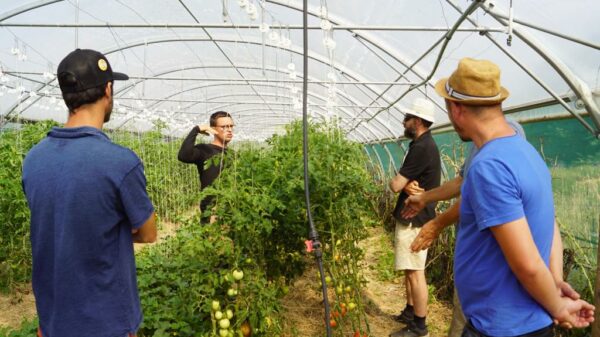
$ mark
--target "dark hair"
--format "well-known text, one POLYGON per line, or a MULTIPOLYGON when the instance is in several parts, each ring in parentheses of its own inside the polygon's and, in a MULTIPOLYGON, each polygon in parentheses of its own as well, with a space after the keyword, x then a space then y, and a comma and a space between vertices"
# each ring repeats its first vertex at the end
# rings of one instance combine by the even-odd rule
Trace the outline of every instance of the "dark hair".
POLYGON ((209 123, 211 127, 214 126, 216 126, 217 120, 219 118, 227 117, 231 118, 231 116, 228 112, 222 111, 218 111, 214 113, 210 116, 210 118, 209 123))
POLYGON ((422 118, 420 118, 420 119, 422 123, 425 128, 429 128, 433 123, 433 122, 428 121, 422 118))
MULTIPOLYGON (((94 87, 78 92, 71 93, 67 93, 63 92, 62 96, 66 105, 68 108, 70 113, 73 113, 75 109, 79 108, 83 105, 93 103, 97 101, 105 95, 105 90, 107 83, 94 87)), ((63 73, 60 80, 65 83, 69 83, 71 81, 76 81, 75 77, 71 74, 67 73, 63 73)))

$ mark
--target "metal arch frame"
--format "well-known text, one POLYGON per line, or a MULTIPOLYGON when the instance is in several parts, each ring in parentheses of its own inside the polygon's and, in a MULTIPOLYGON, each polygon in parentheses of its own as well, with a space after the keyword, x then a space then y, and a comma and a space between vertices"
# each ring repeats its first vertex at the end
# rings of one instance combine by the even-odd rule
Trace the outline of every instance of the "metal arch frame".
MULTIPOLYGON (((236 110, 233 113, 237 115, 237 114, 241 112, 252 111, 264 111, 257 108, 247 108, 249 109, 236 110)), ((361 143, 368 142, 370 138, 365 135, 362 131, 358 130, 357 129, 357 133, 361 136, 362 136, 362 140, 361 143)), ((368 131, 372 133, 377 137, 377 136, 372 130, 368 129, 368 131)), ((327 117, 322 114, 319 114, 320 117, 327 117)), ((290 116, 280 115, 283 117, 288 117, 290 116)), ((256 116, 257 118, 261 116, 256 116)))
MULTIPOLYGON (((243 79, 245 79, 244 75, 240 72, 236 65, 228 55, 221 47, 219 44, 205 28, 201 28, 214 44, 239 75, 243 79)), ((196 17, 188 7, 182 0, 178 0, 181 5, 188 13, 193 19, 196 23, 200 23, 196 17)), ((255 90, 253 85, 246 81, 246 84, 250 86, 257 95, 262 98, 259 92, 255 90)), ((269 109, 272 110, 272 109, 267 103, 264 99, 263 100, 269 109)))
MULTIPOLYGON (((392 57, 397 61, 406 66, 405 62, 399 59, 397 55, 393 55, 388 51, 392 49, 395 53, 399 53, 398 52, 389 47, 381 47, 381 45, 385 43, 381 42, 383 41, 373 42, 376 38, 367 33, 357 33, 351 30, 347 30, 353 34, 360 35, 364 39, 368 41, 377 47, 385 52, 392 57)), ((31 10, 47 5, 62 1, 64 0, 44 0, 35 5, 29 6, 22 6, 18 11, 14 10, 10 17, 11 17, 22 13, 31 10)), ((209 39, 204 39, 215 43, 220 51, 222 49, 218 47, 218 42, 232 42, 241 43, 238 41, 220 41, 216 39, 212 38, 212 36, 205 31, 209 39)), ((290 8, 298 11, 299 10, 298 6, 293 7, 278 2, 269 0, 270 2, 290 8)), ((290 48, 282 48, 278 46, 273 46, 267 43, 264 44, 267 46, 272 47, 284 50, 287 50, 298 53, 300 52, 294 51, 290 48)), ((9 114, 13 111, 15 107, 19 105, 22 102, 19 102, 9 109, 9 114)), ((337 18, 331 21, 337 24, 344 19, 337 18)), ((342 71, 343 73, 350 74, 348 70, 344 71, 339 69, 339 66, 334 66, 335 69, 342 71)), ((224 56, 230 61, 233 67, 237 69, 235 65, 227 56, 223 51, 224 56)), ((183 3, 182 4, 184 7, 193 18, 197 21, 196 19, 183 3)), ((311 10, 309 10, 309 14, 313 16, 318 16, 311 10)), ((368 89, 376 94, 378 93, 367 85, 363 85, 370 88, 368 89)), ((184 41, 186 40, 181 38, 174 41, 184 41)), ((362 77, 357 75, 352 75, 353 78, 362 77)), ((413 71, 416 75, 420 77, 420 75, 415 71, 413 71)), ((394 133, 390 132, 392 137, 395 137, 394 133)), ((1 18, 0 22, 6 19, 7 18, 1 18)), ((323 63, 329 65, 328 63, 320 60, 323 63)), ((381 98, 385 101, 388 101, 383 97, 381 98)), ((361 85, 359 82, 355 85, 361 85)), ((24 109, 27 109, 31 106, 28 106, 24 109)), ((248 43, 246 40, 244 43, 248 43)), ((40 89, 39 87, 36 91, 40 89)))
MULTIPOLYGON (((350 29, 345 29, 355 36, 359 36, 386 53, 401 64, 408 68, 406 62, 399 57, 399 52, 374 36, 372 34, 364 32, 357 32, 350 29)), ((34 9, 55 3, 64 1, 62 0, 42 0, 34 4, 22 6, 0 17, 0 22, 1 22, 9 18, 34 9)), ((290 8, 297 11, 301 11, 299 4, 285 4, 279 1, 267 0, 269 2, 278 5, 290 8)), ((329 20, 337 25, 341 22, 347 22, 343 18, 329 14, 329 20)), ((308 14, 315 17, 318 17, 314 10, 308 10, 308 14)), ((192 17, 197 21, 194 16, 184 4, 180 2, 192 17)), ((11 107, 8 113, 9 113, 22 102, 20 102, 11 107)), ((410 70, 416 75, 421 78, 423 78, 416 70, 410 70)), ((205 31, 205 32, 218 47, 218 43, 205 31)), ((392 137, 395 137, 394 133, 390 132, 392 137)), ((236 67, 233 61, 231 66, 236 67)), ((371 87, 370 91, 374 91, 371 87)), ((383 101, 387 101, 384 97, 383 101)), ((27 109, 31 106, 29 106, 24 109, 27 109)), ((227 57, 224 52, 222 53, 227 57)))
MULTIPOLYGON (((567 110, 575 117, 592 132, 597 139, 600 139, 600 110, 593 97, 591 89, 577 76, 561 60, 548 50, 535 38, 517 25, 513 25, 512 31, 536 52, 562 77, 565 82, 580 98, 583 102, 590 116, 596 127, 596 130, 591 129, 583 119, 576 113, 567 107, 567 110)), ((508 24, 506 19, 503 18, 507 15, 495 8, 490 0, 485 0, 484 4, 481 8, 487 13, 491 15, 495 20, 506 26, 508 24)))
MULTIPOLYGON (((349 32, 356 38, 360 37, 392 58, 406 68, 406 72, 410 71, 416 76, 422 80, 426 78, 421 72, 425 73, 414 63, 411 65, 405 58, 400 51, 373 35, 372 33, 358 30, 346 29, 349 32)), ((294 10, 302 12, 303 10, 302 6, 295 1, 291 0, 286 0, 285 3, 281 0, 264 0, 267 2, 294 10)), ((336 25, 347 26, 351 25, 343 18, 334 14, 328 13, 327 20, 336 25)), ((320 15, 313 9, 307 9, 308 14, 319 19, 320 15)), ((402 73, 391 66, 391 68, 400 74, 396 81, 404 77, 402 73)), ((416 89, 424 95, 426 93, 420 88, 416 89)), ((431 48, 424 54, 426 55, 431 52, 432 48, 431 48)), ((428 85, 433 88, 433 84, 427 82, 428 85)), ((434 102, 439 108, 444 109, 435 102, 434 102)), ((385 97, 383 101, 387 101, 385 97)), ((436 42, 437 45, 440 42, 436 42)))
MULTIPOLYGON (((164 71, 156 74, 154 78, 156 80, 161 80, 160 76, 173 73, 180 71, 194 70, 199 69, 223 68, 227 68, 229 67, 221 64, 212 64, 208 65, 200 65, 202 66, 193 65, 184 67, 180 67, 164 71)), ((117 90, 115 94, 116 95, 128 90, 141 83, 145 80, 141 79, 136 81, 133 84, 129 84, 121 89, 117 90)), ((351 98, 341 90, 336 90, 338 94, 348 101, 351 102, 360 104, 359 100, 351 98)), ((258 70, 262 70, 263 68, 259 66, 247 65, 238 66, 239 69, 258 70)), ((274 67, 269 67, 264 69, 264 70, 281 73, 285 72, 278 69, 274 67)), ((239 85, 241 84, 231 82, 226 80, 224 80, 221 82, 230 83, 233 85, 239 85)), ((312 83, 323 87, 327 86, 323 83, 312 83)), ((269 81, 271 82, 276 83, 281 83, 281 81, 275 80, 269 81)), ((260 84, 270 84, 266 80, 265 83, 260 84)))
MULTIPOLYGON (((213 40, 205 38, 189 38, 167 39, 163 38, 149 41, 137 42, 133 42, 120 47, 110 49, 104 53, 105 55, 140 46, 145 46, 149 44, 153 44, 169 42, 182 42, 187 41, 210 42, 222 42, 229 43, 262 45, 262 42, 252 41, 239 41, 227 39, 213 39, 213 40)), ((336 70, 340 71, 352 79, 357 81, 356 86, 359 87, 365 87, 374 94, 378 95, 377 91, 369 85, 362 84, 359 82, 364 81, 366 82, 362 76, 345 67, 337 66, 333 66, 336 70)), ((326 65, 331 66, 328 62, 322 55, 313 52, 308 55, 309 58, 326 65)), ((265 44, 267 47, 280 49, 299 54, 301 52, 292 48, 284 48, 270 44, 265 44)), ((12 105, 8 111, 9 114, 25 100, 22 100, 12 105)), ((34 90, 38 91, 47 85, 52 81, 50 81, 43 85, 34 90)), ((24 109, 25 110, 41 98, 38 98, 24 109)), ((390 130, 390 136, 395 137, 394 133, 390 130)), ((402 113, 396 106, 394 108, 402 113)), ((387 102, 387 99, 383 98, 384 102, 387 102)), ((137 83, 144 81, 140 79, 137 83)))
MULTIPOLYGON (((171 71, 168 71, 156 74, 155 78, 159 79, 158 75, 159 76, 183 70, 189 70, 190 68, 185 67, 181 68, 178 68, 171 71)), ((137 81, 133 85, 129 85, 120 90, 115 93, 118 94, 126 90, 131 88, 146 80, 142 79, 137 81)), ((361 76, 353 73, 347 70, 340 70, 347 76, 354 80, 356 80, 355 76, 361 76)), ((354 86, 361 87, 367 87, 373 94, 378 95, 376 91, 368 86, 364 85, 358 82, 354 86)), ((396 137, 393 131, 387 127, 385 123, 381 121, 378 123, 385 127, 390 134, 391 137, 396 137)), ((132 45, 123 47, 124 48, 131 48, 145 44, 140 42, 141 43, 133 43, 132 45)), ((237 68, 254 69, 263 69, 260 67, 239 67, 237 68)), ((183 40, 170 39, 166 39, 167 42, 178 42, 183 40)), ((113 53, 119 51, 120 48, 118 48, 105 53, 108 54, 113 53)), ((399 123, 402 124, 402 122, 394 115, 391 116, 399 123)), ((321 60, 315 58, 315 62, 316 61, 329 65, 321 60)), ((281 70, 273 68, 268 69, 271 71, 279 71, 281 70)), ((209 41, 206 39, 194 39, 192 40, 209 41)), ((232 43, 237 42, 232 40, 226 40, 226 42, 230 42, 232 43)), ((153 43, 159 43, 164 41, 157 41, 153 43)), ((245 42, 248 43, 255 44, 252 42, 245 42)), ((321 86, 325 86, 324 84, 320 84, 321 86)), ((338 90, 338 94, 342 91, 338 90)), ((369 97, 368 96, 365 92, 365 96, 369 97)), ((394 109, 399 110, 398 107, 394 109)), ((149 45, 152 42, 148 42, 149 45)), ((195 68, 201 68, 200 66, 195 68)), ((381 137, 376 137, 379 139, 381 137)), ((258 86, 257 84, 254 86, 258 86)), ((354 118, 355 116, 351 117, 354 118)))
MULTIPOLYGON (((407 67, 406 62, 400 58, 398 51, 388 46, 382 41, 380 41, 375 37, 368 33, 362 32, 358 32, 348 29, 353 35, 359 35, 367 41, 383 51, 397 61, 407 67)), ((21 7, 17 10, 12 11, 9 16, 1 17, 0 22, 10 17, 47 5, 63 1, 61 0, 43 0, 34 5, 21 7)), ((209 39, 205 39, 203 40, 213 42, 217 47, 221 51, 218 42, 231 42, 240 43, 240 41, 222 41, 212 38, 212 36, 205 31, 209 39)), ((296 5, 284 4, 278 1, 267 0, 269 2, 293 9, 297 11, 302 10, 296 5)), ((337 24, 342 21, 346 21, 344 19, 330 15, 330 21, 337 24)), ((277 46, 273 46, 267 43, 263 45, 289 51, 299 53, 291 48, 284 48, 277 46)), ((12 106, 8 113, 12 112, 21 102, 19 102, 12 106)), ((183 6, 194 19, 194 20, 198 22, 194 16, 182 2, 183 6)), ((334 68, 350 75, 351 72, 338 69, 340 66, 334 66, 334 68)), ((421 74, 411 68, 408 68, 419 77, 422 78, 421 74)), ((223 51, 222 53, 230 61, 233 67, 237 69, 235 65, 227 56, 223 51)), ((373 93, 377 94, 376 90, 367 85, 362 84, 369 88, 373 93)), ((313 10, 309 10, 309 14, 313 16, 317 16, 313 10)), ((311 58, 328 65, 330 64, 312 57, 311 58)), ((352 78, 363 77, 356 75, 352 75, 352 78)), ((187 39, 179 39, 173 41, 184 41, 187 39)), ((394 133, 390 132, 392 137, 395 137, 394 133)), ((382 96, 380 97, 385 101, 388 101, 382 96)), ((248 41, 244 41, 241 43, 249 43, 248 41)), ((360 83, 356 83, 357 86, 361 85, 360 83)), ((28 109, 31 106, 28 106, 24 109, 28 109)), ((36 89, 37 90, 44 88, 43 87, 36 89)), ((313 52, 314 54, 321 55, 313 52)))
MULTIPOLYGON (((264 44, 260 41, 253 41, 256 40, 239 41, 231 39, 221 38, 216 39, 196 38, 185 38, 173 39, 159 38, 155 40, 146 40, 142 42, 134 42, 118 48, 110 49, 104 55, 144 45, 155 44, 170 42, 207 42, 212 41, 224 43, 244 44, 257 45, 261 46, 264 44)), ((362 86, 366 87, 375 94, 378 92, 368 84, 364 84, 361 82, 369 82, 364 79, 363 76, 344 66, 336 65, 330 65, 328 60, 321 54, 314 52, 310 52, 308 56, 311 59, 324 65, 331 66, 337 70, 347 75, 352 79, 356 81, 356 86, 362 86)), ((301 55, 301 51, 291 47, 287 48, 271 44, 272 43, 264 43, 266 47, 278 49, 301 55)), ((398 108, 394 108, 400 112, 398 108)), ((387 100, 383 98, 385 102, 387 100)))
MULTIPOLYGON (((202 42, 207 41, 242 44, 263 45, 263 42, 253 41, 240 41, 221 38, 217 39, 189 38, 181 38, 179 39, 159 39, 157 40, 134 43, 111 50, 104 54, 109 54, 118 51, 139 46, 157 43, 170 42, 195 41, 200 41, 202 42)), ((386 98, 377 93, 378 92, 369 85, 360 82, 367 82, 362 76, 345 67, 337 66, 332 66, 337 70, 341 72, 352 79, 358 81, 354 85, 358 87, 361 86, 367 87, 370 91, 377 95, 379 95, 382 100, 389 103, 386 98)), ((324 60, 322 55, 318 53, 312 52, 307 56, 310 58, 325 65, 330 66, 327 60, 324 60)), ((298 54, 302 53, 294 49, 277 46, 269 43, 264 43, 264 45, 273 48, 284 50, 298 54)), ((396 137, 394 133, 388 128, 391 136, 396 137)), ((397 110, 402 114, 402 112, 397 107, 393 107, 397 110)), ((376 100, 370 103, 373 104, 376 100)))
POLYGON ((63 0, 40 0, 33 4, 27 4, 19 7, 8 12, 2 13, 2 16, 0 16, 0 22, 2 22, 13 17, 29 11, 55 3, 65 1, 63 0))
MULTIPOLYGON (((382 172, 385 172, 384 166, 381 158, 378 152, 372 147, 371 148, 372 152, 374 153, 376 158, 379 163, 380 169, 381 167, 382 172)), ((363 146, 364 149, 368 156, 371 157, 371 156, 368 151, 366 146, 363 146)))
MULTIPOLYGON (((167 98, 172 97, 178 94, 192 90, 201 89, 207 87, 223 85, 233 85, 238 86, 242 84, 225 82, 220 84, 214 83, 204 84, 193 88, 189 88, 185 90, 166 96, 167 98)), ((211 65, 209 66, 190 66, 184 69, 180 68, 159 73, 157 76, 184 70, 199 69, 209 67, 218 67, 220 66, 211 65)), ((115 95, 123 92, 135 86, 144 80, 140 80, 135 83, 130 84, 124 88, 116 91, 115 95)), ((340 91, 340 96, 341 96, 350 103, 359 103, 356 99, 346 95, 344 92, 340 91)), ((365 127, 375 138, 380 140, 383 139, 380 135, 371 130, 369 126, 365 125, 365 127)), ((378 119, 376 121, 389 131, 392 135, 392 137, 395 137, 389 126, 384 123, 378 119)), ((286 88, 273 84, 266 83, 262 84, 256 84, 256 86, 275 87, 286 88)), ((322 99, 320 95, 310 92, 310 95, 322 99)), ((259 67, 249 67, 246 69, 262 69, 259 67)), ((350 117, 354 116, 350 113, 346 112, 344 108, 344 112, 350 117)), ((272 71, 280 71, 274 68, 272 69, 266 69, 272 71)), ((324 84, 318 84, 324 87, 324 84)), ((158 76, 156 79, 160 79, 158 76)), ((240 69, 243 67, 239 67, 240 69)))
MULTIPOLYGON (((236 115, 237 115, 243 112, 254 111, 263 111, 256 108, 249 108, 247 109, 235 110, 235 112, 231 111, 236 115)), ((365 134, 360 131, 356 131, 361 137, 362 135, 362 139, 361 143, 363 143, 369 140, 369 139, 365 134)), ((298 116, 288 115, 278 115, 282 117, 293 118, 297 117, 298 116)), ((255 115, 250 115, 253 117, 258 118, 261 116, 255 115)), ((319 114, 319 117, 327 117, 322 114, 319 114)), ((284 125, 286 124, 282 124, 280 125, 284 125)))
MULTIPOLYGON (((368 130, 370 134, 372 134, 375 139, 380 140, 384 139, 374 131, 367 125, 363 126, 368 130)), ((213 108, 214 110, 218 110, 222 109, 226 107, 233 106, 236 104, 234 103, 228 104, 213 108)), ((195 88, 187 89, 190 90, 201 89, 205 87, 216 86, 220 84, 208 84, 210 85, 205 85, 195 88)), ((345 108, 337 107, 340 111, 345 113, 345 114, 350 117, 354 116, 351 113, 347 112, 345 108)), ((324 100, 321 96, 313 93, 308 94, 319 99, 324 100)), ((264 84, 262 85, 258 85, 256 86, 279 87, 271 84, 264 84)), ((194 105, 200 103, 193 103, 183 108, 188 109, 194 105)), ((238 84, 222 83, 221 85, 240 85, 238 84)), ((324 108, 320 106, 315 106, 319 109, 323 110, 324 108)), ((389 129, 388 126, 382 123, 383 126, 389 129)), ((225 96, 231 96, 230 94, 225 96)), ((256 111, 262 111, 261 109, 256 111)), ((287 98, 289 96, 284 96, 287 98)), ((261 104, 257 102, 256 104, 261 104)))
MULTIPOLYGON (((177 68, 172 70, 164 71, 159 73, 155 76, 159 76, 179 71, 194 69, 208 68, 217 67, 222 67, 219 65, 204 65, 202 66, 189 66, 185 68, 177 68)), ((366 129, 374 136, 370 140, 364 136, 364 133, 360 132, 363 137, 366 141, 381 140, 386 138, 378 134, 374 131, 368 125, 364 125, 365 129, 366 129)), ((118 94, 131 88, 142 82, 144 80, 138 80, 136 83, 130 84, 116 93, 118 94)), ((356 103, 357 101, 351 97, 347 96, 342 90, 340 93, 342 97, 351 103, 356 103)), ((381 121, 377 120, 378 122, 392 134, 392 137, 395 137, 389 126, 381 121)), ((258 86, 279 87, 273 84, 266 83, 264 84, 256 84, 258 86)), ((243 68, 252 69, 262 69, 261 67, 251 66, 245 67, 243 68)), ((194 88, 199 89, 203 88, 212 84, 214 87, 214 83, 204 85, 194 88)), ((220 85, 241 85, 236 83, 224 83, 220 85)), ((273 67, 265 70, 272 71, 280 71, 273 67)), ((166 97, 171 97, 182 92, 178 92, 166 97)), ((317 84, 324 87, 326 86, 321 83, 317 84)), ((353 115, 347 113, 349 117, 353 115)), ((156 77, 156 79, 160 79, 159 77, 156 77)), ((243 67, 237 67, 241 69, 243 67)))
MULTIPOLYGON (((580 81, 557 59, 546 53, 539 43, 527 36, 520 36, 527 42, 541 55, 545 58, 550 65, 554 67, 572 89, 579 94, 590 113, 594 122, 599 129, 600 127, 600 113, 598 107, 595 103, 588 87, 580 81)), ((398 53, 398 51, 384 43, 367 32, 356 31, 351 29, 345 29, 355 36, 359 36, 375 46, 405 66, 402 60, 395 57, 392 53, 398 53)), ((1 22, 18 15, 35 9, 63 1, 64 0, 41 0, 34 3, 24 5, 10 11, 3 13, 0 17, 1 22)), ((267 2, 292 9, 297 11, 301 10, 298 4, 283 3, 281 0, 266 0, 267 2)), ((486 10, 486 12, 492 14, 497 21, 504 23, 502 20, 506 18, 506 15, 500 14, 495 10, 486 10)), ((338 25, 345 19, 329 14, 329 20, 338 25)), ((318 16, 314 10, 309 10, 309 14, 316 17, 318 16)), ((596 130, 596 136, 600 138, 600 132, 596 130)), ((418 72, 413 69, 413 73, 420 77, 418 72)), ((490 0, 485 0, 486 4, 490 4, 490 0)), ((14 110, 14 106, 9 110, 9 113, 14 110)), ((15 106, 17 106, 22 102, 18 102, 15 106)), ((236 64, 231 64, 234 68, 236 64)))

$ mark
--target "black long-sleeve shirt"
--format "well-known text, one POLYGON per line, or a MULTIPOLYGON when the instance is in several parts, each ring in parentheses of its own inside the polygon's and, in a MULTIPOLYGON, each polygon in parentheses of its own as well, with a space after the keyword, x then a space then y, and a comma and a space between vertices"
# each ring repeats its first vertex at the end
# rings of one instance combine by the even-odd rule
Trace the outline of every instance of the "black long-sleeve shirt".
MULTIPOLYGON (((205 169, 205 162, 214 156, 227 151, 227 149, 213 144, 199 144, 195 145, 196 136, 200 131, 198 126, 195 126, 184 140, 178 154, 178 160, 185 163, 191 163, 197 166, 199 177, 201 190, 210 185, 215 181, 221 172, 220 161, 211 162, 205 169)), ((201 201, 200 207, 204 211, 211 201, 209 197, 201 201)))

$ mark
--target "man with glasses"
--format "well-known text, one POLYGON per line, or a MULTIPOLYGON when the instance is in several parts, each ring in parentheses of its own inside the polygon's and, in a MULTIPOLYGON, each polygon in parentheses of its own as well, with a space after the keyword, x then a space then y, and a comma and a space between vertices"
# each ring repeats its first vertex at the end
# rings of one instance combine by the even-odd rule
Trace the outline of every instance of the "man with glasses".
POLYGON ((426 326, 428 291, 424 272, 427 255, 427 250, 415 253, 410 251, 410 245, 424 224, 435 217, 435 202, 429 204, 416 216, 409 221, 400 216, 406 199, 412 194, 413 184, 415 180, 422 189, 429 190, 439 186, 441 177, 441 162, 438 149, 432 137, 429 129, 434 121, 434 106, 431 101, 418 97, 414 102, 411 109, 405 116, 403 123, 405 129, 404 134, 407 138, 412 139, 400 170, 390 183, 391 190, 395 193, 400 193, 393 215, 396 220, 394 249, 395 255, 395 270, 404 270, 407 303, 400 315, 394 316, 396 320, 406 324, 405 328, 391 334, 392 337, 421 337, 428 336, 428 330, 426 326))
MULTIPOLYGON (((233 130, 234 126, 232 116, 227 112, 223 111, 219 111, 212 114, 210 118, 209 125, 204 124, 194 126, 188 135, 184 140, 178 154, 178 160, 185 163, 196 164, 199 176, 201 190, 212 184, 218 177, 222 169, 222 160, 212 161, 206 165, 207 161, 216 155, 227 153, 227 144, 233 139, 233 130), (212 134, 214 139, 211 143, 195 144, 196 136, 200 133, 207 135, 212 134)), ((200 209, 203 214, 212 202, 212 198, 208 197, 200 201, 200 209)), ((203 221, 206 221, 208 217, 202 216, 203 221)))

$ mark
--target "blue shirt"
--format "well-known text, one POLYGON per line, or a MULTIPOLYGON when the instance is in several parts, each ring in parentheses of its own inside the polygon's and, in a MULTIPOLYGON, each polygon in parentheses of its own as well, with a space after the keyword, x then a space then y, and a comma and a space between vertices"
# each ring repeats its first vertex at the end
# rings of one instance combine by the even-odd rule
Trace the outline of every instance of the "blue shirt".
POLYGON ((459 226, 455 254, 455 279, 458 293, 465 316, 480 331, 489 336, 514 336, 538 330, 551 324, 551 318, 546 312, 527 292, 510 269, 500 248, 489 228, 507 223, 525 217, 528 223, 534 241, 544 262, 548 265, 554 230, 554 208, 550 173, 545 163, 535 149, 519 135, 497 138, 485 144, 473 159, 463 184, 459 226))
MULTIPOLYGON (((459 175, 464 178, 468 171, 470 165, 473 159, 478 153, 478 148, 472 142, 469 150, 469 154, 465 160, 459 171, 459 175)), ((515 130, 516 134, 524 138, 526 138, 524 129, 518 122, 506 117, 506 121, 513 130, 515 130)))
POLYGON ((136 272, 131 230, 142 226, 154 211, 146 191, 146 182, 141 161, 132 151, 111 142, 106 135, 99 130, 91 127, 53 128, 47 137, 31 149, 24 162, 22 183, 31 213, 31 237, 33 264, 32 282, 40 324, 44 337, 122 337, 137 331, 142 319, 136 281, 136 272))

